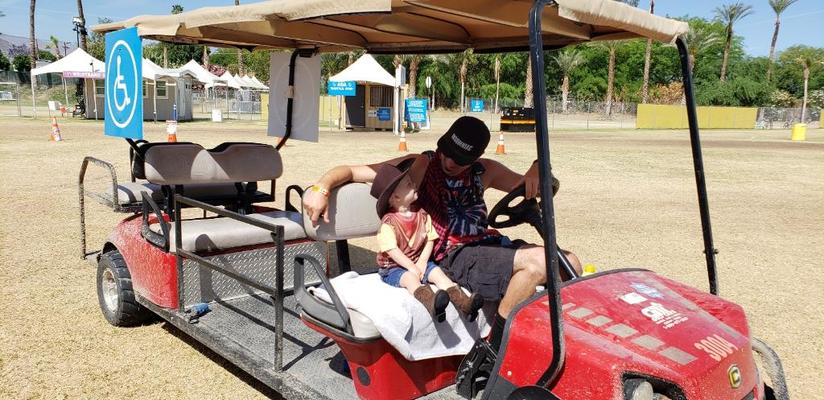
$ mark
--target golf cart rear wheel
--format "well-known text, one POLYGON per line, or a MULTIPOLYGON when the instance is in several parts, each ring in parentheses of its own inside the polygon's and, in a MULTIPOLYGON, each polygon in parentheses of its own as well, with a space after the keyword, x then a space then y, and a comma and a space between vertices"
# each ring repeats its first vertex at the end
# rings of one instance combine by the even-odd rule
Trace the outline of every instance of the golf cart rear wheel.
POLYGON ((100 308, 107 321, 114 326, 137 326, 151 317, 151 312, 136 301, 132 286, 130 274, 121 254, 116 249, 103 254, 98 264, 97 275, 97 291, 100 308))

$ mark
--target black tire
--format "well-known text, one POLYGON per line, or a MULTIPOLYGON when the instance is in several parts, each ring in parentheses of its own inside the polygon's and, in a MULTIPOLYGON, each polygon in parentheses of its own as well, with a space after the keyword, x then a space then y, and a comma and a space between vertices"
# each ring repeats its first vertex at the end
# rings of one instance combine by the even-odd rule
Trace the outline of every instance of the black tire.
POLYGON ((139 325, 152 317, 151 311, 142 306, 136 301, 132 286, 130 274, 122 256, 116 249, 103 254, 98 264, 96 282, 99 305, 106 320, 114 326, 122 327, 139 325))

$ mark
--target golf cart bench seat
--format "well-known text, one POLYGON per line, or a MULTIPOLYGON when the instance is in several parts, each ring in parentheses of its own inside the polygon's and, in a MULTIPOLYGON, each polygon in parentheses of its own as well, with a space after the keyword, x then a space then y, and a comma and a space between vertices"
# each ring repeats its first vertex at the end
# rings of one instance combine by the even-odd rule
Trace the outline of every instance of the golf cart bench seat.
MULTIPOLYGON (((134 182, 118 183, 117 187, 118 193, 118 202, 120 206, 139 205, 142 200, 142 192, 146 192, 152 200, 161 203, 165 198, 161 185, 150 183, 144 180, 134 182)), ((230 199, 238 196, 238 191, 235 183, 220 183, 218 184, 198 184, 186 185, 183 189, 183 195, 203 201, 226 199, 230 199)), ((270 200, 270 195, 261 191, 256 191, 252 198, 264 201, 270 200)))
MULTIPOLYGON (((198 188, 220 185, 230 185, 234 188, 237 182, 251 184, 261 181, 273 181, 282 175, 282 162, 279 152, 271 145, 252 143, 225 143, 213 149, 208 150, 199 145, 191 143, 149 143, 141 146, 142 153, 134 165, 135 176, 145 178, 148 184, 173 187, 185 197, 196 197, 187 192, 187 187, 198 188)), ((272 242, 271 231, 226 217, 213 217, 181 220, 182 249, 195 252, 223 250, 272 242)), ((301 215, 296 212, 274 210, 258 213, 246 213, 249 218, 284 227, 284 241, 306 238, 301 215)), ((175 229, 173 224, 167 223, 169 233, 169 250, 175 252, 175 229)), ((162 234, 163 230, 159 222, 148 226, 153 233, 162 234)), ((242 195, 235 189, 235 196, 242 195)))

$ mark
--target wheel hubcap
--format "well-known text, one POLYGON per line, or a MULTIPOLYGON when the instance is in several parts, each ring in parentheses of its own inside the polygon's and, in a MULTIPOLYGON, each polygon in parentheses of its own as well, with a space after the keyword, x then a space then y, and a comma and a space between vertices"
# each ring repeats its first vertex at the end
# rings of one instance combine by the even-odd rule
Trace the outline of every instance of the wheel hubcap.
POLYGON ((101 284, 101 289, 105 305, 110 312, 116 312, 118 304, 118 298, 117 283, 111 271, 106 269, 103 273, 101 284))

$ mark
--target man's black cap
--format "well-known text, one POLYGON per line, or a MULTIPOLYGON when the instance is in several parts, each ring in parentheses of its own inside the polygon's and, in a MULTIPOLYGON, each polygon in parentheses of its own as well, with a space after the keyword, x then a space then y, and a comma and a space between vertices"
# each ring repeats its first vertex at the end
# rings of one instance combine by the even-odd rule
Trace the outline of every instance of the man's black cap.
POLYGON ((437 144, 440 151, 445 155, 460 165, 469 165, 478 159, 484 152, 490 140, 490 131, 482 121, 474 117, 466 116, 462 116, 456 120, 439 140, 437 144))

